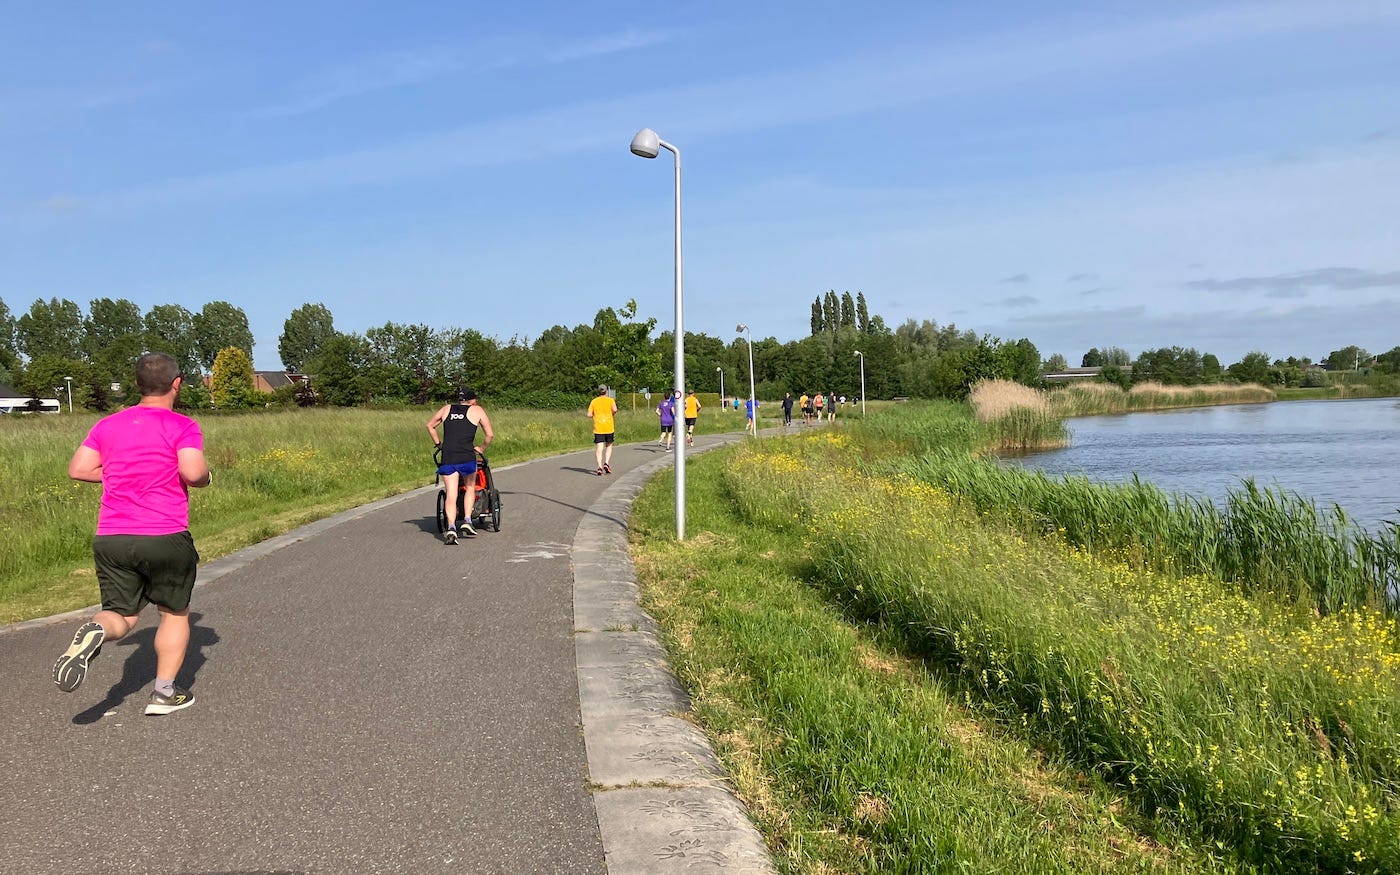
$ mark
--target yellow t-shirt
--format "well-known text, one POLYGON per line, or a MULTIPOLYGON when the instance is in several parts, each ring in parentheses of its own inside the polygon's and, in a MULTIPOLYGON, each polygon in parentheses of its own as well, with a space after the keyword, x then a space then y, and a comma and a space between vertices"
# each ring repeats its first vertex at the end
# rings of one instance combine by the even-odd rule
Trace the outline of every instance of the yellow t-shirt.
POLYGON ((607 434, 615 432, 614 417, 614 400, 605 395, 596 396, 588 407, 593 419, 593 433, 598 434, 607 434))
POLYGON ((684 409, 684 416, 687 418, 697 418, 700 405, 697 397, 693 395, 688 395, 685 400, 684 409))

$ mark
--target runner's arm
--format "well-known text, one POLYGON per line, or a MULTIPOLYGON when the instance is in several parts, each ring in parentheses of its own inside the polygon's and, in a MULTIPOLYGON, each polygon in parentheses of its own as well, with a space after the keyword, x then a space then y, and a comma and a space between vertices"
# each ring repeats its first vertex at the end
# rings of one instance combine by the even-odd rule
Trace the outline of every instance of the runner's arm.
POLYGON ((208 486, 211 479, 211 473, 202 449, 191 447, 184 447, 177 451, 178 466, 181 479, 188 486, 198 488, 208 486))
POLYGON ((70 461, 68 473, 70 478, 81 481, 98 483, 102 482, 102 464, 100 455, 97 450, 86 446, 80 446, 70 461))
POLYGON ((444 405, 434 416, 427 421, 426 425, 435 446, 440 442, 436 431, 437 426, 443 422, 451 405, 444 405))

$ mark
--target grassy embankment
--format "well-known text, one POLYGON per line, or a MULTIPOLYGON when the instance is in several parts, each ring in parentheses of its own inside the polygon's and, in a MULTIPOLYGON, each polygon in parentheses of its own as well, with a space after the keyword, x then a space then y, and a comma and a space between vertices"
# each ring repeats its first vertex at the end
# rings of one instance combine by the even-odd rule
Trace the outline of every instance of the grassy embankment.
MULTIPOLYGON (((191 492, 191 528, 205 562, 351 507, 433 483, 431 446, 424 424, 432 412, 431 408, 386 410, 336 409, 295 410, 200 417, 215 486, 191 492)), ((101 487, 67 479, 69 459, 97 417, 91 414, 0 417, 0 589, 0 625, 94 604, 99 600, 90 551, 101 487)), ((493 465, 591 447, 591 423, 580 411, 548 412, 491 409, 497 437, 489 452, 493 465)), ((619 441, 654 440, 658 432, 654 411, 623 411, 618 418, 619 441)), ((697 426, 702 433, 743 428, 741 418, 702 415, 697 426)))
MULTIPOLYGON (((961 449, 957 464, 996 466, 966 460, 981 432, 965 407, 896 410, 861 427, 788 441, 768 441, 698 465, 723 467, 723 475, 697 474, 690 515, 699 534, 679 548, 667 538, 665 482, 657 482, 636 506, 637 553, 649 608, 663 620, 677 666, 741 790, 791 871, 971 871, 1212 870, 1387 872, 1400 870, 1400 716, 1392 705, 1400 671, 1400 631, 1363 593, 1357 605, 1319 613, 1314 598, 1292 598, 1265 586, 1182 568, 1169 546, 1192 538, 1136 487, 1074 488, 1058 509, 1022 514, 1023 492, 960 495, 963 479, 943 480, 932 447, 961 449), (1077 547, 1058 515, 1080 502, 1080 515, 1139 533, 1128 545, 1102 537, 1077 547), (1020 759, 996 760, 983 744, 1020 759)), ((1288 545, 1307 525, 1296 520, 1279 531, 1254 533, 1278 579, 1303 579, 1281 590, 1329 597, 1340 549, 1313 550, 1321 534, 1288 545)), ((1233 526, 1246 529, 1258 506, 1245 503, 1233 526)), ((1264 507, 1264 522, 1293 506, 1264 507)))
POLYGON ((1054 414, 1062 418, 1067 417, 1139 412, 1187 407, 1270 402, 1278 398, 1276 391, 1254 384, 1228 385, 1168 386, 1159 383, 1145 382, 1134 386, 1128 391, 1107 383, 1073 383, 1053 387, 1045 393, 1054 414))

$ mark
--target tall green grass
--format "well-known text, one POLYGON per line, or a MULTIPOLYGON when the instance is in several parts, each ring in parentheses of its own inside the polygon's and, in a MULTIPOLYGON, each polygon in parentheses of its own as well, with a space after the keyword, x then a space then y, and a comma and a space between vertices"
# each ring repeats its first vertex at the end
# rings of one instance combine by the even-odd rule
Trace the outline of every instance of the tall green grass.
POLYGON ((1400 627, 1380 612, 1363 607, 1321 616, 1307 604, 1263 594, 1250 596, 1215 576, 1152 570, 1109 551, 1089 553, 1056 537, 1028 537, 979 512, 952 492, 875 465, 873 475, 851 472, 843 461, 880 458, 856 431, 749 447, 726 468, 725 483, 750 524, 803 535, 816 582, 853 617, 892 631, 910 652, 956 680, 966 703, 1112 782, 1145 816, 1198 833, 1266 871, 1400 872, 1400 715, 1393 696, 1400 679, 1400 627))
MULTIPOLYGON (((1018 731, 1008 732, 964 705, 958 687, 893 649, 898 643, 878 628, 852 625, 811 581, 824 575, 804 529, 752 525, 726 486, 727 451, 697 457, 687 496, 691 538, 678 544, 671 535, 673 495, 668 478, 653 480, 634 505, 631 540, 646 609, 660 621, 673 666, 692 695, 693 713, 709 734, 737 789, 762 829, 782 871, 793 873, 1033 872, 1038 873, 1131 872, 1173 873, 1251 871, 1180 831, 1162 828, 1125 809, 1115 788, 1028 747, 1018 731)), ((806 466, 768 471, 788 484, 801 485, 806 466)))

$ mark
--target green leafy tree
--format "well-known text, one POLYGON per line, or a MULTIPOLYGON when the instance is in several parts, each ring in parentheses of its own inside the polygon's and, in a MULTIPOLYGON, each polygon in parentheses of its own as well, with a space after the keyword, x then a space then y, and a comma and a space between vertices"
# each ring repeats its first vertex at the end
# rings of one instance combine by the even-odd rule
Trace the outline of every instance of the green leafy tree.
POLYGON ((1103 357, 1100 351, 1096 347, 1088 350, 1083 356, 1081 360, 1081 367, 1089 368, 1092 367, 1102 367, 1104 363, 1103 357))
POLYGON ((4 301, 0 298, 0 372, 4 372, 6 376, 12 374, 19 364, 19 353, 16 341, 16 325, 15 320, 9 308, 4 301))
POLYGON ((1224 375, 1224 370, 1220 361, 1214 354, 1207 353, 1202 356, 1202 381, 1209 384, 1219 383, 1224 375))
POLYGON ((1068 364, 1064 355, 1057 353, 1051 355, 1043 364, 1043 373, 1060 373, 1068 369, 1068 364))
POLYGON ((163 352, 173 356, 179 362, 182 372, 193 374, 204 372, 198 351, 195 335, 193 314, 181 305, 165 304, 153 306, 146 314, 143 320, 146 338, 145 346, 148 351, 163 352))
POLYGON ((1370 355, 1362 348, 1353 345, 1332 351, 1324 361, 1328 368, 1333 371, 1356 370, 1370 363, 1370 355))
POLYGON ((27 313, 19 317, 16 323, 16 340, 20 351, 29 358, 52 357, 68 359, 79 359, 83 357, 84 320, 82 312, 76 303, 67 299, 52 298, 48 301, 36 300, 27 313))
POLYGON ((71 377, 72 397, 72 408, 76 410, 94 406, 94 384, 99 381, 96 371, 89 363, 81 359, 67 359, 47 354, 31 360, 23 372, 18 388, 30 397, 59 398, 65 412, 68 408, 68 392, 69 382, 64 377, 71 377))
POLYGON ((235 347, 243 350, 248 360, 252 359, 254 341, 246 315, 242 309, 224 301, 207 302, 193 318, 194 339, 200 362, 206 370, 211 368, 217 356, 226 348, 235 347))
POLYGON ((1269 358, 1264 352, 1258 351, 1247 353, 1239 362, 1229 365, 1227 372, 1231 378, 1241 383, 1256 383, 1260 385, 1267 385, 1271 384, 1269 358))
POLYGON ((822 306, 823 324, 825 332, 833 332, 839 324, 840 316, 838 298, 834 290, 829 290, 824 294, 822 306))
POLYGON ((856 327, 861 334, 866 334, 870 329, 870 317, 865 296, 862 292, 858 292, 856 298, 856 327))
POLYGON ((844 291, 841 297, 840 304, 840 326, 854 329, 857 325, 857 319, 855 303, 853 297, 849 291, 844 291))
POLYGON ((1201 354, 1193 348, 1174 347, 1145 350, 1133 365, 1133 382, 1138 383, 1148 381, 1156 381, 1168 385, 1195 385, 1201 382, 1203 367, 1201 354))
POLYGON ((1396 346, 1387 352, 1378 356, 1376 362, 1378 367, 1388 373, 1400 373, 1400 346, 1396 346))
POLYGON ((369 397, 368 374, 372 351, 369 343, 364 337, 357 334, 337 334, 323 345, 314 382, 315 390, 328 404, 345 407, 367 402, 369 397))
POLYGON ((313 364, 324 344, 336 334, 331 311, 321 303, 305 304, 293 311, 285 321, 283 333, 279 337, 278 348, 280 358, 286 370, 296 373, 306 373, 314 370, 313 364))
POLYGON ((1040 385, 1041 361, 1039 351, 1029 339, 1022 338, 1012 343, 1006 344, 995 343, 1000 370, 1000 377, 1030 386, 1040 385))
POLYGON ((821 300, 820 295, 812 302, 811 313, 811 335, 815 336, 821 333, 825 327, 823 319, 821 300))
POLYGON ((105 408, 110 382, 131 383, 133 365, 146 348, 146 332, 139 306, 127 299, 98 298, 89 303, 89 318, 85 322, 84 348, 89 361, 94 365, 104 385, 97 400, 99 407, 105 408))
POLYGON ((229 346, 218 352, 212 361, 211 392, 213 406, 219 409, 239 409, 251 406, 255 396, 253 366, 247 351, 237 346, 229 346))

